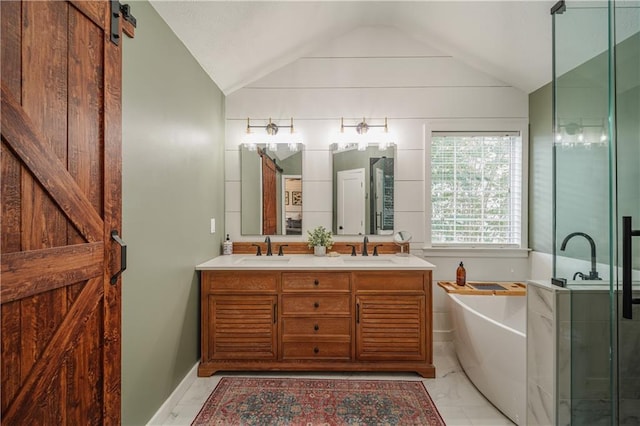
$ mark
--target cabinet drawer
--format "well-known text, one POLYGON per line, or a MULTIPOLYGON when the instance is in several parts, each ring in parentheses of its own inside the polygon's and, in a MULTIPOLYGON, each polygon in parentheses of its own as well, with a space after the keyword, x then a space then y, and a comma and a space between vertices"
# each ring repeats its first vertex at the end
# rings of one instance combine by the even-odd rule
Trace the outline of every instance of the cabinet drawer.
POLYGON ((278 276, 280 275, 276 272, 256 271, 205 271, 202 273, 203 289, 208 292, 226 292, 231 291, 235 293, 250 292, 262 292, 275 293, 277 290, 278 276))
POLYGON ((284 292, 307 291, 350 291, 350 274, 340 272, 336 273, 332 272, 315 272, 293 273, 282 273, 282 288, 284 292))
POLYGON ((350 318, 320 318, 298 317, 286 317, 282 319, 283 323, 283 336, 350 336, 351 332, 351 322, 350 318))
POLYGON ((283 344, 283 359, 350 359, 351 345, 349 342, 290 342, 283 344))
POLYGON ((424 272, 402 271, 381 271, 379 272, 359 272, 354 274, 354 279, 356 291, 388 291, 392 292, 413 291, 425 291, 424 284, 425 279, 424 272))
POLYGON ((326 295, 322 294, 310 295, 301 295, 287 294, 282 296, 282 315, 293 314, 343 314, 347 315, 350 314, 350 295, 326 295))

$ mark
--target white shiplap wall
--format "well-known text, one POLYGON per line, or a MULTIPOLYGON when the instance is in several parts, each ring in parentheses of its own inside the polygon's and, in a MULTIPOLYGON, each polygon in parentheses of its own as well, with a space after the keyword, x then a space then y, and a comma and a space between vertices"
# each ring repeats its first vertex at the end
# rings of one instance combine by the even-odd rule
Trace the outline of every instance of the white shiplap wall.
MULTIPOLYGON (((296 129, 303 134, 306 144, 303 157, 303 232, 318 225, 331 226, 332 195, 330 137, 338 131, 341 117, 345 117, 345 124, 357 124, 365 116, 369 124, 379 124, 388 116, 390 128, 398 135, 396 170, 395 217, 396 229, 409 230, 413 235, 412 252, 422 255, 421 249, 427 244, 425 231, 428 227, 430 205, 425 194, 429 186, 425 146, 429 144, 431 130, 457 130, 470 128, 504 130, 503 126, 510 126, 509 130, 522 130, 527 139, 528 94, 474 69, 432 47, 413 39, 397 29, 389 27, 363 27, 328 42, 308 55, 227 96, 226 100, 225 231, 236 241, 249 241, 257 238, 240 234, 240 165, 238 145, 245 129, 247 116, 252 119, 252 124, 265 124, 270 116, 277 123, 287 124, 290 117, 294 118, 296 129)), ((521 280, 528 278, 527 258, 486 256, 468 264, 468 279, 521 280)), ((434 322, 435 338, 446 338, 449 323, 447 297, 435 285, 434 290, 434 322)), ((436 265, 434 281, 452 278, 460 255, 426 258, 436 265)), ((295 239, 291 237, 274 237, 274 241, 295 239)), ((391 238, 374 236, 371 240, 387 240, 391 238)), ((306 240, 304 235, 297 240, 306 240)))

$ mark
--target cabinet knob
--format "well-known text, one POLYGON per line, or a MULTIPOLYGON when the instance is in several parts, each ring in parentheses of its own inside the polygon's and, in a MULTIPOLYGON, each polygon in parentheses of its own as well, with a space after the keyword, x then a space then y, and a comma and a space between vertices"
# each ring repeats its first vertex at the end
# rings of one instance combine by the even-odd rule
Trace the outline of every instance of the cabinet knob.
POLYGON ((318 347, 314 347, 313 351, 314 351, 315 354, 319 353, 319 349, 318 347))
POLYGON ((317 331, 319 330, 319 325, 317 324, 314 325, 314 330, 317 331))
POLYGON ((314 280, 314 285, 318 286, 319 284, 319 280, 317 279, 314 280))
POLYGON ((319 302, 315 302, 314 305, 315 308, 318 308, 319 306, 319 302))

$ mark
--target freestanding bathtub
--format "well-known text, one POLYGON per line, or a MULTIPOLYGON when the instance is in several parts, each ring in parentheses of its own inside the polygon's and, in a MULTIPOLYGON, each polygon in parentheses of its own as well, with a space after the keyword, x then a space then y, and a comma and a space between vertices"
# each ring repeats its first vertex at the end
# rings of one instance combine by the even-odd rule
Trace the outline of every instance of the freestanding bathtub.
POLYGON ((457 357, 466 374, 478 389, 501 411, 517 424, 522 425, 526 423, 526 296, 482 295, 466 295, 449 293, 454 330, 454 339, 457 357))

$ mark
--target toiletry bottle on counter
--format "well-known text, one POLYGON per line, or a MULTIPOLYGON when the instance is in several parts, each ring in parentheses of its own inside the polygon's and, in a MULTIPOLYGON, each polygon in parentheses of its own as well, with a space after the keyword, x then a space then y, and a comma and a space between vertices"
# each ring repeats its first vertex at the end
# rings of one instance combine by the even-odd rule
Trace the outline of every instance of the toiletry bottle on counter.
POLYGON ((465 286, 466 280, 466 272, 462 261, 460 263, 456 271, 456 284, 459 286, 465 286))
POLYGON ((226 239, 223 243, 223 255, 231 255, 233 252, 233 243, 230 241, 229 234, 226 235, 226 239))

